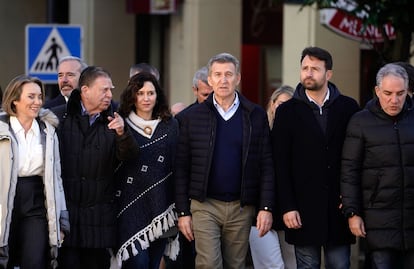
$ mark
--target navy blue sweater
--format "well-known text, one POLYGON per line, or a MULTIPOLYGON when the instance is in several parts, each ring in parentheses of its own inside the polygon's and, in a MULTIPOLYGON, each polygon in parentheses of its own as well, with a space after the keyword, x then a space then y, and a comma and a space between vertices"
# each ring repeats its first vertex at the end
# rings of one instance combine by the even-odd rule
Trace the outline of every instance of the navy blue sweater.
POLYGON ((243 127, 241 108, 239 107, 233 117, 226 122, 216 110, 217 126, 216 142, 214 148, 211 168, 208 186, 207 196, 225 202, 239 200, 240 198, 242 160, 242 151, 243 127))

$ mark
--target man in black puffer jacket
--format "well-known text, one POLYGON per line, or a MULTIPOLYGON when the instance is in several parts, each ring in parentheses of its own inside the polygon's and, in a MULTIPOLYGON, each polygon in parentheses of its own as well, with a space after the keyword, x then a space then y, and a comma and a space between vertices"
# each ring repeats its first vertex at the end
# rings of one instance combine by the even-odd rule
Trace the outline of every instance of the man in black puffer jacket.
POLYGON ((180 130, 176 161, 176 206, 179 216, 178 226, 186 238, 191 241, 195 239, 196 253, 196 268, 243 268, 248 247, 248 240, 251 224, 255 214, 255 205, 260 209, 257 218, 257 227, 262 237, 272 226, 272 210, 274 198, 274 174, 272 163, 269 130, 266 112, 259 106, 250 102, 235 90, 240 82, 239 62, 233 55, 222 53, 211 58, 208 64, 209 72, 208 80, 213 89, 213 93, 203 103, 194 105, 184 112, 177 115, 180 126, 180 130))
POLYGON ((342 157, 341 192, 343 199, 343 210, 348 219, 350 229, 353 234, 360 237, 366 237, 368 249, 371 253, 372 264, 373 268, 414 268, 414 112, 411 98, 407 97, 408 79, 406 71, 401 67, 395 64, 388 64, 379 70, 377 77, 376 96, 369 102, 364 110, 354 115, 349 122, 342 157))

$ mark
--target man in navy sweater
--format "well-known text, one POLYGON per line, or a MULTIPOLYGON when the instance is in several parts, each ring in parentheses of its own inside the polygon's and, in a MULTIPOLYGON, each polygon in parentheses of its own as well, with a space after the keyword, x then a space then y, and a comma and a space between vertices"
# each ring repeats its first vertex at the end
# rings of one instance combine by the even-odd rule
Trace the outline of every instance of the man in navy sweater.
POLYGON ((266 114, 263 108, 247 100, 236 90, 240 82, 239 61, 233 56, 227 53, 222 53, 210 58, 208 65, 208 82, 214 92, 202 103, 191 106, 186 113, 180 113, 176 116, 180 125, 180 131, 176 159, 176 206, 179 217, 178 227, 189 241, 195 240, 196 252, 196 268, 244 268, 246 254, 248 249, 248 238, 252 220, 256 213, 255 208, 259 209, 257 216, 257 228, 261 237, 268 232, 272 224, 272 211, 274 196, 274 174, 272 164, 269 128, 266 114))

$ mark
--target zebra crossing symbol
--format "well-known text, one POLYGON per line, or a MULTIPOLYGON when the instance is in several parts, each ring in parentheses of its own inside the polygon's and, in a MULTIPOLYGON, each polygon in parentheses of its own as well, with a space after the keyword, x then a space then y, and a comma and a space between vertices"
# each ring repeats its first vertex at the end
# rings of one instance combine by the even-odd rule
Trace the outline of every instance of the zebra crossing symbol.
POLYGON ((60 58, 69 55, 80 57, 82 57, 81 41, 82 37, 82 30, 79 26, 57 25, 27 25, 26 30, 26 74, 37 77, 46 83, 57 83, 57 66, 60 58))

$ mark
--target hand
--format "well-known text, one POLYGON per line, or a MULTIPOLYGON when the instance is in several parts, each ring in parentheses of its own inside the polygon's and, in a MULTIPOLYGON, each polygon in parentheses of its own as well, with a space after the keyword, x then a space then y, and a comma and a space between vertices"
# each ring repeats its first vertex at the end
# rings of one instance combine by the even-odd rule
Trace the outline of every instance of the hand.
POLYGON ((299 212, 295 210, 296 211, 290 211, 284 214, 283 216, 283 220, 287 228, 294 229, 298 229, 302 227, 301 219, 300 216, 299 212))
POLYGON ((109 120, 108 128, 111 129, 115 130, 118 136, 120 136, 124 134, 124 121, 122 117, 116 112, 114 112, 114 117, 108 116, 108 122, 109 120))
POLYGON ((340 203, 338 207, 340 209, 342 209, 343 206, 342 201, 342 195, 340 195, 340 203))
POLYGON ((271 212, 264 210, 260 210, 257 217, 256 227, 259 233, 259 237, 263 237, 272 227, 273 218, 271 212))
POLYGON ((366 234, 364 223, 361 217, 357 215, 353 215, 355 216, 348 218, 348 223, 350 230, 354 236, 361 237, 365 238, 366 234))
POLYGON ((186 237, 188 241, 193 241, 194 239, 194 237, 192 225, 192 218, 193 217, 189 216, 178 217, 178 227, 182 234, 186 237))
POLYGON ((60 231, 61 244, 62 243, 63 243, 65 236, 64 232, 60 231))

